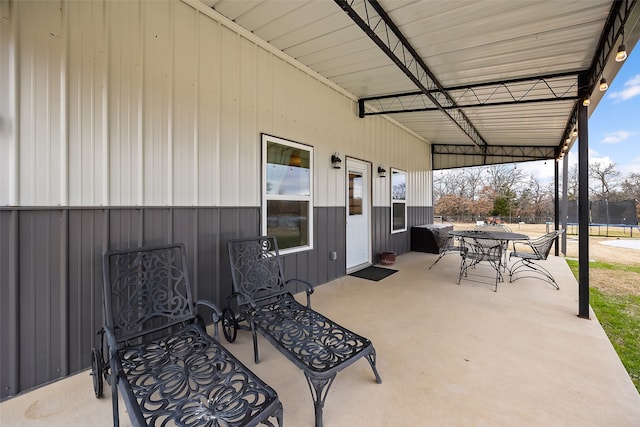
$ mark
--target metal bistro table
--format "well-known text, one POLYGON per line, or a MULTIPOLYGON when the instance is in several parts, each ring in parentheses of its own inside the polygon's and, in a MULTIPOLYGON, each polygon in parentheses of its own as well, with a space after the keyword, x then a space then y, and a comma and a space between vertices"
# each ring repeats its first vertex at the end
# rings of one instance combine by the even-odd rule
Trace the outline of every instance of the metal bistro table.
POLYGON ((460 230, 456 231, 450 231, 449 234, 460 238, 484 239, 495 240, 505 243, 505 249, 504 254, 505 260, 504 264, 506 269, 508 255, 508 245, 509 241, 529 240, 529 236, 524 234, 512 232, 500 231, 469 230, 468 230, 460 230))

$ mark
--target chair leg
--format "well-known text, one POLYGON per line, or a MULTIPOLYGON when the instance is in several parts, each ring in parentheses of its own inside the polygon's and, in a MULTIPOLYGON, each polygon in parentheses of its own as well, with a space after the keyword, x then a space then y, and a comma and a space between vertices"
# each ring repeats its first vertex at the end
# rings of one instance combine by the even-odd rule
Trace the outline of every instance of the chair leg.
POLYGON ((430 269, 447 253, 445 252, 441 253, 440 253, 439 257, 432 263, 430 267, 427 268, 430 269))
POLYGON ((318 379, 311 378, 305 373, 306 378, 314 401, 315 417, 315 427, 323 427, 323 407, 329 390, 335 378, 336 374, 328 378, 318 379))
POLYGON ((376 381, 379 385, 382 381, 378 373, 376 366, 376 354, 374 349, 370 353, 365 356, 367 359, 374 373, 376 380, 376 381))
POLYGON ((249 321, 252 334, 254 353, 254 361, 257 365, 259 362, 259 354, 258 350, 257 333, 255 323, 255 322, 252 317, 249 321))
POLYGON ((559 290, 559 286, 551 274, 547 269, 531 260, 525 258, 518 261, 514 264, 510 271, 510 283, 518 279, 527 277, 541 279, 540 275, 550 284, 559 290), (532 276, 526 275, 527 272, 532 274, 536 273, 540 276, 532 276), (524 273, 524 275, 520 275, 514 278, 518 273, 524 273))

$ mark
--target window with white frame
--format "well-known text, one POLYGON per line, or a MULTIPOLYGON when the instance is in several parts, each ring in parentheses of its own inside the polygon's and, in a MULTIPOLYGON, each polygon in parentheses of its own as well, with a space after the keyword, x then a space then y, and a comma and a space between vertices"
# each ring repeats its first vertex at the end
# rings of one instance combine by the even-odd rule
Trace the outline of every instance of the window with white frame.
POLYGON ((407 192, 406 183, 406 171, 391 168, 391 232, 394 233, 405 231, 407 230, 406 217, 407 208, 406 203, 406 196, 407 192))
POLYGON ((269 135, 262 134, 262 234, 276 236, 279 248, 284 252, 290 252, 309 249, 313 248, 313 199, 312 195, 313 183, 313 147, 286 140, 269 135))

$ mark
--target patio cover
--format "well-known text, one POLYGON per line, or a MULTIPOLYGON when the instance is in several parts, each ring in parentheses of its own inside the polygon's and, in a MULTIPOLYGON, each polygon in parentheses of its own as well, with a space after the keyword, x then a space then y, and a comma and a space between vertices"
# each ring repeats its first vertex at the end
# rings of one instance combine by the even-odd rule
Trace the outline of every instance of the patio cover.
POLYGON ((383 113, 432 145, 432 166, 434 170, 451 168, 561 158, 577 137, 578 108, 586 96, 590 98, 589 114, 594 110, 603 94, 597 87, 601 78, 612 81, 622 64, 613 60, 618 47, 624 41, 630 53, 640 36, 639 9, 635 0, 614 1, 606 0, 565 1, 527 0, 512 2, 497 0, 416 1, 384 0, 287 1, 201 0, 204 4, 328 80, 339 90, 358 100, 360 117, 383 113))

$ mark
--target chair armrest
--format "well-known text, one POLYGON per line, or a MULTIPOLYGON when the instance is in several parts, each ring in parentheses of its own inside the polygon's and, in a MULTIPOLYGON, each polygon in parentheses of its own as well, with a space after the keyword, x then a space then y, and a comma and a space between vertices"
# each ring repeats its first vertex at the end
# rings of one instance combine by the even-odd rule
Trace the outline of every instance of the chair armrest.
POLYGON ((522 246, 525 246, 531 249, 535 254, 535 249, 529 240, 525 241, 521 240, 522 241, 513 241, 513 250, 514 252, 518 252, 516 245, 518 244, 522 246))
POLYGON ((222 313, 218 307, 213 303, 209 301, 205 300, 196 300, 196 306, 204 306, 212 310, 212 319, 214 327, 214 338, 218 339, 218 323, 222 315, 222 313))
POLYGON ((295 279, 290 279, 286 281, 286 284, 289 284, 291 282, 296 282, 304 284, 306 287, 306 291, 305 289, 307 300, 307 308, 311 308, 311 306, 310 295, 313 294, 314 290, 313 286, 308 282, 304 280, 300 279, 297 279, 293 278, 295 279))
POLYGON ((117 341, 115 335, 113 331, 109 326, 105 325, 104 325, 103 329, 106 337, 109 350, 109 355, 110 359, 112 359, 117 356, 117 352, 118 346, 117 341))

